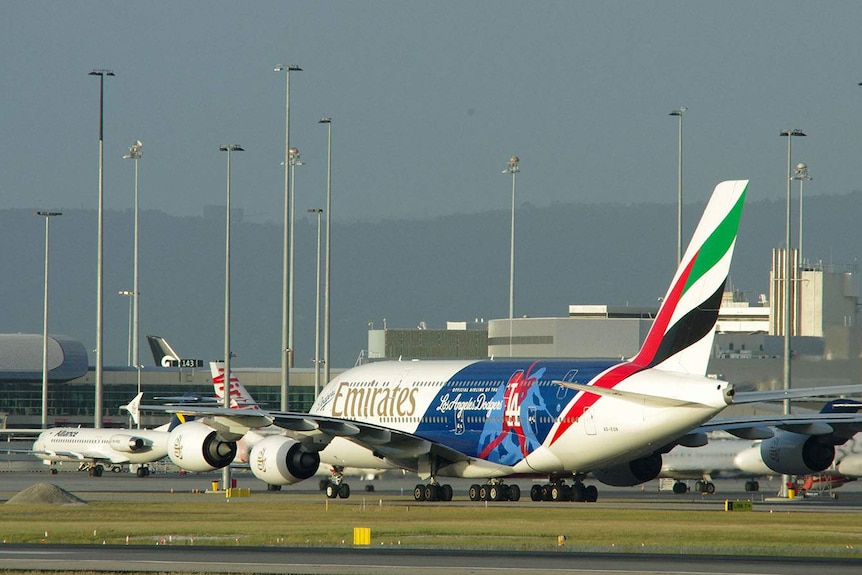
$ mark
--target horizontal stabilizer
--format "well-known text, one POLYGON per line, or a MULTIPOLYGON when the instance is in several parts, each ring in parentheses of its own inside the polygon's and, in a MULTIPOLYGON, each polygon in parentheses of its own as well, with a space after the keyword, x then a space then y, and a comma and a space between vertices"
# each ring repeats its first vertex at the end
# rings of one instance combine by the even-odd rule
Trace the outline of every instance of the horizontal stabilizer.
POLYGON ((575 390, 602 396, 612 397, 637 403, 656 406, 677 407, 691 405, 702 405, 700 403, 675 398, 645 394, 627 391, 623 391, 615 388, 606 388, 557 380, 552 383, 575 390))

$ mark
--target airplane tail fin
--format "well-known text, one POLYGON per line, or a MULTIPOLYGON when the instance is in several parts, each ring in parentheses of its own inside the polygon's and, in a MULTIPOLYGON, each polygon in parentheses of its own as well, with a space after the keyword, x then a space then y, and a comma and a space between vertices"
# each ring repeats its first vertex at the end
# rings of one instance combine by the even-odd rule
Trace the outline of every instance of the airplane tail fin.
POLYGON ((153 336, 147 335, 146 337, 155 361, 156 366, 163 367, 170 367, 170 361, 180 361, 180 356, 170 345, 166 339, 160 336, 153 336))
POLYGON ((836 399, 825 404, 819 413, 857 413, 862 407, 862 402, 849 399, 836 399))
POLYGON ((138 425, 140 420, 140 404, 143 396, 143 392, 136 394, 134 399, 129 402, 128 404, 120 406, 120 408, 129 412, 135 425, 138 425))
MULTIPOLYGON (((231 373, 229 379, 229 384, 230 404, 231 408, 255 408, 259 407, 256 402, 245 387, 240 383, 236 375, 231 373)), ((225 388, 224 365, 224 361, 211 361, 210 365, 213 384, 215 394, 219 401, 223 401, 225 388)))
POLYGON ((705 375, 712 348, 716 323, 738 231, 748 180, 725 181, 717 185, 708 203, 649 332, 640 351, 631 361, 640 366, 688 374, 705 375))

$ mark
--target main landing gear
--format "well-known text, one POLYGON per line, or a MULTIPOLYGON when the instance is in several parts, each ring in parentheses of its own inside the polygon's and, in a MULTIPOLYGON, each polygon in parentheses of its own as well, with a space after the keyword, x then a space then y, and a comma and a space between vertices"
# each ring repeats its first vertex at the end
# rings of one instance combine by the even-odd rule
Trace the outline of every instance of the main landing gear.
MULTIPOLYGON (((703 480, 697 480, 695 483, 694 491, 703 494, 715 494, 715 486, 711 481, 703 480)), ((687 484, 681 481, 676 481, 673 485, 672 489, 675 494, 683 494, 687 493, 689 489, 687 484)))
POLYGON ((551 477, 549 483, 544 485, 533 485, 531 489, 530 496, 532 501, 556 501, 596 502, 598 495, 597 488, 593 485, 584 485, 580 477, 575 476, 573 485, 566 484, 564 478, 558 477, 551 477))
POLYGON ((471 501, 518 501, 521 495, 521 491, 518 485, 506 485, 500 480, 491 479, 488 483, 481 485, 475 484, 470 486, 468 494, 471 501))
POLYGON ((435 482, 425 485, 421 484, 417 484, 414 489, 413 493, 415 501, 451 501, 453 496, 453 490, 450 484, 445 484, 441 485, 435 482))

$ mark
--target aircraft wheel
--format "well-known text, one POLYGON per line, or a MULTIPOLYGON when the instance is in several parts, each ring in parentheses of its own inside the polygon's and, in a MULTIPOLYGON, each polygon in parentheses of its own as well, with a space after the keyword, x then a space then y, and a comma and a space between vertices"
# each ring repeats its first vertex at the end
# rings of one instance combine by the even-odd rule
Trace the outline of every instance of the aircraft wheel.
POLYGON ((342 499, 347 499, 350 495, 350 489, 349 484, 343 483, 338 487, 338 497, 342 499))
POLYGON ((759 491, 759 485, 758 481, 750 480, 745 482, 745 491, 748 492, 752 492, 759 491))
POLYGON ((103 474, 104 469, 102 465, 97 465, 92 468, 94 477, 101 477, 103 474))
POLYGON ((508 491, 508 499, 511 501, 518 501, 521 495, 521 491, 518 485, 510 485, 508 491))
POLYGON ((443 501, 451 501, 453 497, 453 490, 450 484, 443 484, 440 489, 441 495, 440 499, 443 501))
POLYGON ((584 488, 584 498, 586 502, 596 502, 598 497, 598 493, 597 488, 593 485, 589 485, 584 488))
POLYGON ((710 494, 714 494, 715 492, 715 485, 711 482, 707 482, 705 486, 706 493, 710 494))
POLYGON ((480 487, 479 493, 480 497, 480 500, 484 501, 488 501, 489 499, 489 485, 485 484, 481 486, 480 487))
POLYGON ((326 497, 330 499, 335 499, 338 495, 339 490, 338 486, 330 482, 326 487, 325 490, 326 497))
POLYGON ((148 468, 144 467, 138 467, 136 471, 136 475, 138 478, 142 478, 148 476, 149 472, 148 468))
POLYGON ((425 486, 418 483, 415 487, 413 492, 415 501, 425 501, 425 486))
POLYGON ((559 485, 552 485, 550 488, 550 497, 551 501, 557 502, 562 500, 565 498, 565 494, 563 486, 559 485))
POLYGON ((543 498, 543 488, 539 485, 535 484, 531 487, 530 494, 531 500, 535 502, 541 501, 543 498))
POLYGON ((578 502, 582 502, 586 501, 586 497, 585 488, 582 483, 575 483, 572 487, 571 497, 569 500, 578 502))
POLYGON ((688 488, 686 484, 680 481, 677 482, 673 484, 673 492, 676 494, 683 494, 687 492, 688 488))
POLYGON ((470 501, 477 501, 481 500, 480 497, 480 487, 478 484, 474 484, 469 487, 468 494, 470 501))
POLYGON ((429 485, 424 486, 424 496, 425 500, 430 501, 435 501, 439 499, 438 495, 439 495, 437 486, 432 484, 427 484, 429 485))

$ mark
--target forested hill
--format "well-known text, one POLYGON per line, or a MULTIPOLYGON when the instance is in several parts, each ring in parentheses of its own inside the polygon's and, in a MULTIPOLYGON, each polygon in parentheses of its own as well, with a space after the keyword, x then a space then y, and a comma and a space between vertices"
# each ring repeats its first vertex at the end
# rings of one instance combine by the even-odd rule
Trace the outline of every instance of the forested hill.
MULTIPOLYGON (((366 346, 368 325, 413 328, 423 320, 429 328, 444 327, 447 320, 493 319, 508 316, 510 211, 498 210, 481 213, 367 223, 335 218, 332 231, 332 365, 349 366, 366 346)), ((571 303, 652 306, 664 294, 676 264, 676 205, 557 204, 546 208, 522 204, 516 214, 515 315, 563 316, 571 303)), ((152 363, 143 335, 153 334, 165 336, 183 355, 211 360, 223 354, 224 294, 224 222, 222 217, 176 217, 160 211, 143 211, 140 218, 140 304, 141 362, 152 363)), ((279 224, 237 221, 232 226, 232 346, 239 366, 278 367, 281 338, 282 230, 279 224)), ((96 266, 96 211, 71 209, 50 221, 50 332, 80 339, 89 350, 95 348, 96 266)), ((44 258, 44 220, 25 210, 0 210, 0 235, 4 244, 0 264, 0 295, 4 304, 0 332, 42 333, 44 258)), ((806 260, 854 266, 862 250, 862 193, 805 197, 803 249, 806 260)), ((105 365, 126 364, 130 300, 117 292, 132 289, 132 212, 106 212, 104 220, 105 365)), ((785 202, 748 199, 732 267, 732 285, 753 300, 767 291, 771 249, 785 243, 785 202)), ((303 209, 296 225, 295 335, 296 367, 312 367, 314 325, 315 267, 317 224, 303 209)), ((684 205, 685 239, 690 235, 704 205, 684 205)), ((797 242, 798 198, 794 193, 792 244, 797 242)))

